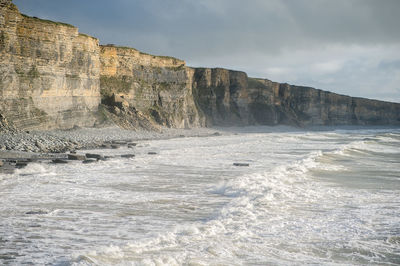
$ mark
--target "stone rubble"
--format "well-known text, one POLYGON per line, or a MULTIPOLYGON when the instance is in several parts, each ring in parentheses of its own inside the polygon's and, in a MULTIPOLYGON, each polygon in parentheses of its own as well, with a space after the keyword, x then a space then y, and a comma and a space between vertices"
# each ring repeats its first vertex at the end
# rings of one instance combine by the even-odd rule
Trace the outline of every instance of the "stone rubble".
POLYGON ((16 151, 36 153, 61 153, 70 152, 71 154, 80 149, 111 148, 119 148, 122 146, 127 146, 133 148, 138 144, 134 141, 140 140, 161 139, 166 139, 178 137, 183 134, 187 137, 209 136, 215 133, 215 129, 201 128, 188 130, 180 129, 169 129, 165 128, 162 132, 125 130, 117 127, 110 127, 108 128, 79 128, 71 130, 41 131, 34 131, 30 132, 13 130, 4 130, 0 131, 0 151, 16 151))

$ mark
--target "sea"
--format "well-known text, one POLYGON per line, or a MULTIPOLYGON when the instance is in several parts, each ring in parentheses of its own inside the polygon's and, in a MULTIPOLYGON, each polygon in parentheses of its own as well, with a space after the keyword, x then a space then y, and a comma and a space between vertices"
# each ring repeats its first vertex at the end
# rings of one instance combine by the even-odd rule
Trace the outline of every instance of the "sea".
POLYGON ((101 150, 85 151, 115 157, 87 165, 77 161, 66 164, 32 163, 12 174, 0 174, 0 265, 319 265, 400 265, 400 128, 330 128, 315 130, 302 130, 267 127, 253 127, 241 129, 225 129, 220 136, 196 137, 139 141, 134 149, 101 150), (118 155, 134 153, 135 158, 122 158, 118 155))

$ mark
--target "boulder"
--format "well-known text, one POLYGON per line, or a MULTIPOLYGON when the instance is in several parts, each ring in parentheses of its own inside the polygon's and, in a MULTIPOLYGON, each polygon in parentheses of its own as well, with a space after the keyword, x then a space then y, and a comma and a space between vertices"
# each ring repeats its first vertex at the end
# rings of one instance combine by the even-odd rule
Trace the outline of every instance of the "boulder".
POLYGON ((119 144, 111 144, 111 148, 113 149, 117 149, 121 147, 120 146, 119 144))
POLYGON ((133 147, 137 146, 137 143, 131 142, 127 143, 127 144, 129 148, 133 148, 133 147))
POLYGON ((132 158, 136 156, 133 154, 125 154, 120 156, 123 158, 132 158))
POLYGON ((233 163, 234 166, 242 167, 246 167, 251 166, 247 163, 233 163))
POLYGON ((59 159, 54 159, 53 158, 52 163, 57 164, 65 164, 69 162, 67 160, 59 159))
POLYGON ((0 167, 2 167, 4 165, 3 161, 0 161, 0 167))
POLYGON ((119 115, 121 114, 121 110, 116 106, 114 106, 112 110, 114 114, 119 115))
POLYGON ((113 94, 110 99, 110 104, 113 106, 115 106, 122 110, 127 110, 129 107, 129 102, 126 100, 121 96, 114 93, 113 94))
POLYGON ((103 159, 103 156, 98 154, 96 154, 86 153, 86 158, 90 158, 99 160, 103 159))
POLYGON ((38 211, 29 211, 24 214, 33 215, 39 215, 48 214, 48 212, 46 211, 40 210, 36 210, 38 211))
POLYGON ((111 144, 107 143, 104 143, 100 146, 103 148, 111 149, 111 144))
POLYGON ((127 144, 127 141, 121 140, 114 140, 113 139, 112 144, 125 145, 127 144))
POLYGON ((86 160, 86 156, 85 155, 75 154, 68 154, 68 160, 82 160, 80 161, 86 160))
POLYGON ((16 168, 23 168, 27 166, 28 164, 28 162, 26 161, 17 161, 15 165, 16 168))
POLYGON ((43 152, 47 152, 48 150, 46 146, 42 143, 38 141, 36 141, 35 144, 35 146, 39 148, 39 150, 43 152))
POLYGON ((85 159, 87 160, 83 160, 82 163, 87 164, 94 163, 98 161, 97 159, 85 159))
POLYGON ((148 152, 149 155, 156 155, 158 153, 154 152, 148 152))

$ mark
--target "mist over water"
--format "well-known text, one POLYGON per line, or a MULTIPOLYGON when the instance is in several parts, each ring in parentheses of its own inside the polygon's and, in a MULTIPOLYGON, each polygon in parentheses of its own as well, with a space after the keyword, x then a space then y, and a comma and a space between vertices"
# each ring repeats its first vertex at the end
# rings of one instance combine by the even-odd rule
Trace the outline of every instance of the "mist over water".
MULTIPOLYGON (((199 138, 185 138, 140 142, 134 151, 136 158, 118 158, 87 165, 77 162, 65 165, 31 164, 11 175, 0 175, 0 264, 19 265, 25 263, 39 265, 178 265, 184 264, 205 265, 213 264, 226 265, 276 265, 299 264, 360 265, 368 264, 395 265, 400 263, 400 129, 343 130, 296 132, 268 132, 268 127, 250 131, 199 138), (233 162, 250 163, 250 167, 234 167, 233 162)), ((95 150, 102 155, 116 155, 133 152, 123 148, 118 150, 95 150)))

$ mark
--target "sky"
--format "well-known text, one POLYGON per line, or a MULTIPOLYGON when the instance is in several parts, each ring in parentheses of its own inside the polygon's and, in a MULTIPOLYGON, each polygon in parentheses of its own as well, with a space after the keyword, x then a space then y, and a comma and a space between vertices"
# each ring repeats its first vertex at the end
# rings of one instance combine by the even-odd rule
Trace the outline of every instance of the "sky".
POLYGON ((400 0, 112 0, 13 0, 23 14, 68 23, 78 27, 81 32, 97 37, 101 44, 112 44, 132 47, 151 54, 172 56, 185 60, 187 65, 197 67, 220 67, 244 71, 251 77, 267 78, 274 81, 313 87, 347 95, 400 102, 400 0))

